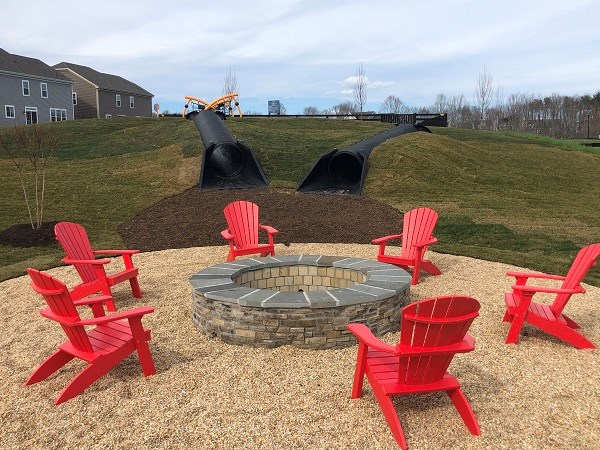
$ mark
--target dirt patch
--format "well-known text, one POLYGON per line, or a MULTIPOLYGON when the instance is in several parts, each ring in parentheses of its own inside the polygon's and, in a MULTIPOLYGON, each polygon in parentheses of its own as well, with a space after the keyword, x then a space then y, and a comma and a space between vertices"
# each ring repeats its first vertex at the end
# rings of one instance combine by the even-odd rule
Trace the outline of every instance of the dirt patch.
POLYGON ((33 229, 30 223, 14 225, 4 230, 0 231, 0 245, 6 245, 16 247, 26 248, 40 246, 45 246, 50 245, 56 242, 54 234, 54 226, 59 222, 54 221, 50 222, 43 222, 41 227, 38 229, 33 229))
POLYGON ((191 188, 183 193, 164 199, 140 212, 135 217, 119 226, 118 231, 127 247, 148 251, 193 247, 222 245, 226 244, 219 232, 227 227, 222 208, 234 200, 248 200, 260 205, 260 224, 271 225, 280 231, 274 241, 288 245, 292 243, 370 243, 373 238, 401 232, 403 212, 388 205, 365 197, 305 194, 289 190, 276 189, 206 190, 191 188))

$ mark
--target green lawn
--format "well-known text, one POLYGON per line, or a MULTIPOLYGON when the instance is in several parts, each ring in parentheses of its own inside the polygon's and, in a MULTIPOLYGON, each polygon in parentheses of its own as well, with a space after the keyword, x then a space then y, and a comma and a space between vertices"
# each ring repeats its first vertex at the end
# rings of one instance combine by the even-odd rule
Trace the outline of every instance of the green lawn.
MULTIPOLYGON (((414 133, 386 142, 375 150, 370 157, 365 194, 406 210, 418 206, 431 206, 441 213, 436 235, 440 241, 433 250, 514 264, 549 272, 564 273, 578 249, 585 244, 600 241, 600 149, 582 146, 577 141, 564 141, 522 133, 496 133, 457 129, 433 128, 433 134, 414 133)), ((60 150, 49 163, 45 220, 73 220, 87 227, 97 247, 122 245, 116 230, 118 225, 157 200, 182 191, 197 184, 202 147, 198 132, 193 123, 179 118, 139 119, 116 118, 109 120, 83 120, 43 125, 53 128, 60 142, 60 150)), ((321 154, 335 147, 342 148, 386 129, 389 125, 351 120, 297 119, 288 118, 268 119, 236 118, 225 122, 233 134, 256 151, 272 186, 295 188, 321 154)), ((0 229, 28 221, 17 176, 10 160, 0 153, 0 229)), ((46 268, 56 264, 62 253, 58 247, 23 249, 0 245, 0 280, 20 275, 27 266, 46 268)), ((600 271, 595 267, 585 280, 600 286, 600 271)))

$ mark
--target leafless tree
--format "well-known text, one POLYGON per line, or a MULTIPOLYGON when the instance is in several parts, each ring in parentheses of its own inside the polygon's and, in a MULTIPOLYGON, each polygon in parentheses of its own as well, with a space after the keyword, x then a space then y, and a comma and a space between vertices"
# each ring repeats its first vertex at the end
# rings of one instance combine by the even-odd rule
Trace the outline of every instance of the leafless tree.
POLYGON ((235 93, 239 94, 237 79, 237 75, 235 70, 235 66, 230 65, 227 73, 224 79, 222 91, 222 95, 226 95, 231 93, 235 93))
POLYGON ((433 106, 433 112, 442 113, 446 112, 447 110, 447 99, 445 95, 443 94, 437 94, 436 99, 433 106))
POLYGON ((476 83, 475 95, 479 108, 481 124, 483 124, 487 117, 487 112, 490 106, 493 89, 492 88, 493 79, 492 75, 488 70, 486 66, 484 66, 483 72, 479 74, 476 83))
POLYGON ((309 106, 304 108, 303 113, 305 115, 320 115, 321 113, 319 109, 317 107, 313 106, 309 106))
POLYGON ((364 70, 363 63, 361 62, 358 67, 355 81, 354 90, 353 88, 355 102, 358 109, 361 114, 362 112, 367 100, 367 79, 365 75, 364 70))
MULTIPOLYGON (((492 130, 505 130, 529 132, 561 138, 574 138, 595 137, 600 135, 600 90, 592 96, 588 94, 581 96, 565 96, 555 93, 548 96, 536 96, 532 94, 512 93, 505 98, 503 88, 500 86, 494 90, 489 89, 484 96, 488 100, 470 106, 463 95, 455 95, 445 101, 448 115, 448 123, 450 127, 477 128, 486 128, 492 130)), ((436 112, 445 95, 441 94, 437 96, 435 104, 428 108, 415 107, 415 112, 436 112)), ((490 85, 491 76, 488 72, 487 76, 481 77, 481 86, 490 85)))
POLYGON ((351 115, 354 111, 354 106, 352 102, 343 102, 332 107, 333 113, 337 115, 351 115))
POLYGON ((43 127, 36 124, 16 126, 10 131, 0 132, 0 148, 6 153, 13 163, 17 171, 32 229, 40 229, 43 222, 43 217, 46 188, 46 175, 48 161, 57 148, 57 139, 55 134, 47 125, 43 127))
POLYGON ((450 98, 447 102, 448 125, 451 127, 464 127, 465 123, 463 119, 463 114, 465 106, 468 110, 468 105, 466 100, 463 94, 459 94, 461 95, 456 95, 450 98))
POLYGON ((384 101, 381 106, 381 113, 391 113, 398 114, 406 112, 406 108, 401 99, 394 95, 389 95, 384 101))

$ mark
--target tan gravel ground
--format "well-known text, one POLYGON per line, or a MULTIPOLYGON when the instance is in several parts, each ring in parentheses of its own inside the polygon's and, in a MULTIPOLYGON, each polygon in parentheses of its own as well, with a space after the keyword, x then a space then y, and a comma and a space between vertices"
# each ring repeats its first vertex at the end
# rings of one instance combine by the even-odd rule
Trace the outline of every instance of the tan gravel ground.
MULTIPOLYGON (((363 399, 350 400, 350 394, 356 349, 309 351, 287 346, 268 350, 233 346, 203 336, 192 326, 189 275, 226 259, 225 246, 158 251, 136 255, 144 299, 132 299, 127 282, 113 289, 119 310, 150 304, 157 310, 144 321, 154 334, 150 346, 159 373, 144 379, 135 354, 127 359, 78 397, 54 408, 52 401, 84 364, 74 360, 48 380, 29 387, 22 386, 29 373, 65 339, 58 325, 38 315, 45 302, 29 288, 26 276, 0 283, 2 334, 0 338, 1 448, 230 449, 318 449, 392 449, 397 447, 367 382, 363 399)), ((511 280, 503 274, 513 266, 431 252, 430 257, 444 272, 440 277, 424 276, 421 283, 410 291, 413 300, 437 295, 464 294, 476 297, 483 306, 470 331, 477 340, 475 352, 456 356, 449 370, 459 378, 481 426, 481 437, 471 436, 445 394, 398 397, 395 403, 411 449, 502 448, 556 448, 585 449, 600 448, 599 350, 577 350, 526 325, 525 332, 516 346, 503 344, 509 326, 501 321, 504 309, 502 292, 510 288, 511 280)), ((583 333, 594 343, 600 344, 600 288, 586 285, 587 294, 572 299, 565 312, 583 326, 583 333)), ((277 246, 278 254, 319 254, 374 258, 376 250, 373 245, 324 244, 293 244, 289 247, 277 246)), ((71 268, 63 267, 48 271, 71 285, 77 280, 71 268)), ((388 333, 384 338, 392 343, 397 335, 388 333)))

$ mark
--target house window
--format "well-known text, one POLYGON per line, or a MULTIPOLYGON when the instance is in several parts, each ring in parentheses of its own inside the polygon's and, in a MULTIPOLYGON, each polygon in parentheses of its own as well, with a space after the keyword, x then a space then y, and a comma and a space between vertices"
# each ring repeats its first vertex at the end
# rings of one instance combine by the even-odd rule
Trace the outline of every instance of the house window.
POLYGON ((22 80, 22 88, 23 96, 30 96, 29 85, 29 81, 27 80, 22 80))
POLYGON ((48 90, 47 83, 42 83, 44 82, 40 83, 41 95, 42 98, 48 98, 48 90))
POLYGON ((15 117, 15 109, 14 105, 5 105, 5 118, 10 118, 14 119, 15 117))
POLYGON ((73 105, 77 105, 77 94, 78 93, 74 92, 72 94, 73 101, 73 105))
POLYGON ((50 108, 50 117, 52 122, 67 120, 66 109, 54 108, 50 108))
POLYGON ((134 108, 135 107, 134 102, 134 96, 130 96, 129 99, 130 108, 134 108))
POLYGON ((116 105, 117 107, 121 107, 121 96, 120 94, 116 94, 116 105))
POLYGON ((34 124, 38 123, 37 111, 37 107, 27 107, 26 105, 25 110, 26 120, 26 124, 34 124))

